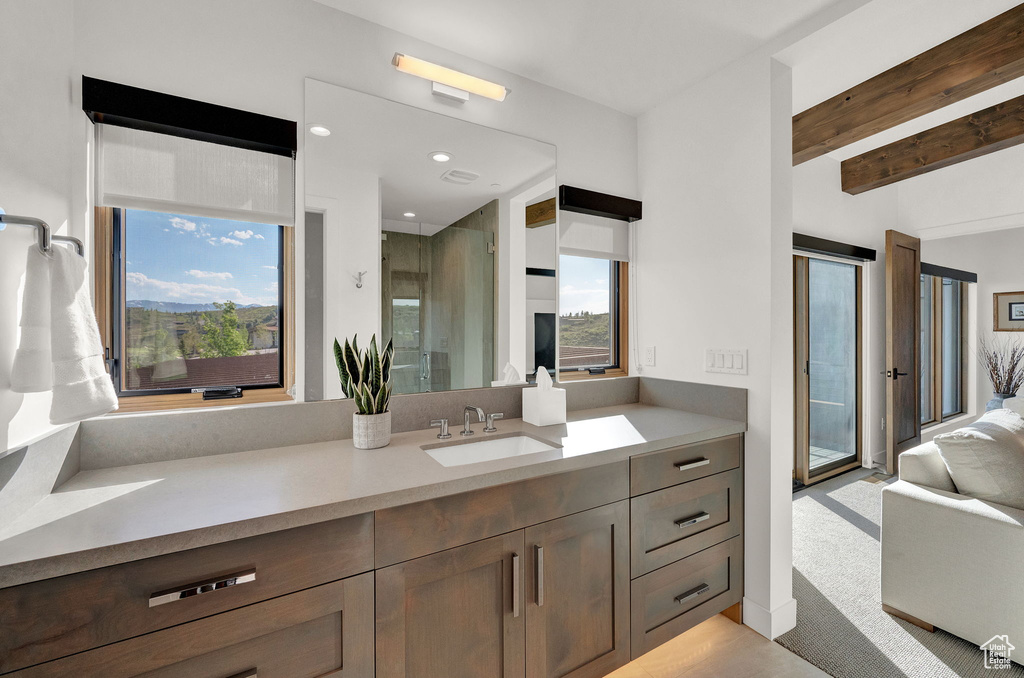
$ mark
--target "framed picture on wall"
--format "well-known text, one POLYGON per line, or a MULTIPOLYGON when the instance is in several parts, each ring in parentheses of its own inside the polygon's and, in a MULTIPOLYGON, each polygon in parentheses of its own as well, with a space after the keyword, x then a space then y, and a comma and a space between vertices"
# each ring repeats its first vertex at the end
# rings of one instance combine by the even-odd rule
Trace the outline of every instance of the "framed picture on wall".
POLYGON ((1018 292, 994 293, 993 298, 994 323, 993 330, 998 332, 1013 331, 1024 331, 1024 291, 1018 292))

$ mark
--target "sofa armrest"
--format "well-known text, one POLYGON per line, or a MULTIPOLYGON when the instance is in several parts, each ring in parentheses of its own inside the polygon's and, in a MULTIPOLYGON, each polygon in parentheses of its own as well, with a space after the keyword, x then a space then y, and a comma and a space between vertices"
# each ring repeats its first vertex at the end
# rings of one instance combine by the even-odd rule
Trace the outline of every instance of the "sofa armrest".
POLYGON ((949 492, 916 485, 902 480, 882 490, 881 602, 977 644, 983 643, 994 635, 1024 629, 1024 587, 1018 585, 1024 575, 1024 511, 949 492))
POLYGON ((957 489, 942 458, 937 445, 933 442, 928 442, 901 453, 898 458, 899 474, 900 479, 919 485, 955 493, 957 489))

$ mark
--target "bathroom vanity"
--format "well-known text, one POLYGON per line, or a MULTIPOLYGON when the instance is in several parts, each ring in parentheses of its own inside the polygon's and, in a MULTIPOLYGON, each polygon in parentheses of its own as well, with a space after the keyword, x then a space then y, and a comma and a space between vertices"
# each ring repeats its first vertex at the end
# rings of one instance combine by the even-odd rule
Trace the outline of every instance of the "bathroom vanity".
POLYGON ((342 677, 599 677, 723 610, 737 618, 743 585, 743 422, 638 402, 570 412, 567 425, 538 428, 513 418, 501 422, 499 435, 523 434, 549 444, 549 451, 445 467, 425 451, 439 441, 430 429, 399 433, 384 450, 360 451, 342 440, 82 471, 0 533, 0 674, 23 678, 47 676, 342 677))

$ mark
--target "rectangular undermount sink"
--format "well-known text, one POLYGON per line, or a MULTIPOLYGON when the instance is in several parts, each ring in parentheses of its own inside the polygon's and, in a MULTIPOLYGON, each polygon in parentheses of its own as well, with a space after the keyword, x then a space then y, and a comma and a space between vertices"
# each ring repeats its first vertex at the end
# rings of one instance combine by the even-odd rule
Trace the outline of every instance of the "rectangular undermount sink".
POLYGON ((498 436, 489 436, 485 438, 455 441, 422 446, 422 449, 443 466, 451 467, 557 450, 561 447, 524 434, 512 433, 498 436))

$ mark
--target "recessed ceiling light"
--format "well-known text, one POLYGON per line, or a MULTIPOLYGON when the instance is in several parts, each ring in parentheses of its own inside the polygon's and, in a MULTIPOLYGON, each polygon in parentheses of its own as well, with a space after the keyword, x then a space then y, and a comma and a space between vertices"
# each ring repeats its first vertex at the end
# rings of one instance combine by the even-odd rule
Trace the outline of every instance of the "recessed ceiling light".
POLYGON ((450 153, 443 151, 436 151, 429 154, 429 157, 436 162, 442 163, 450 161, 452 159, 452 155, 450 153))
POLYGON ((412 218, 416 216, 415 213, 410 212, 406 212, 403 216, 408 218, 412 218))
POLYGON ((323 137, 330 136, 331 132, 327 127, 320 125, 312 125, 309 130, 312 134, 323 137))

